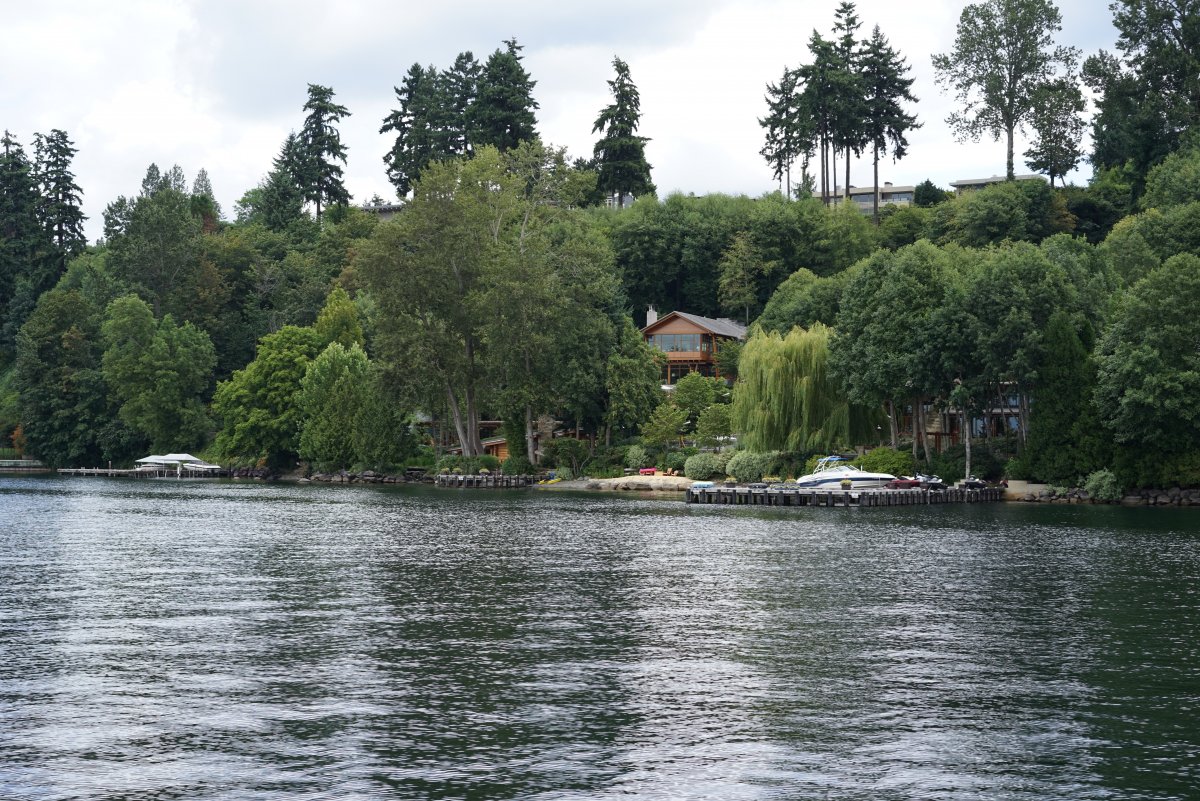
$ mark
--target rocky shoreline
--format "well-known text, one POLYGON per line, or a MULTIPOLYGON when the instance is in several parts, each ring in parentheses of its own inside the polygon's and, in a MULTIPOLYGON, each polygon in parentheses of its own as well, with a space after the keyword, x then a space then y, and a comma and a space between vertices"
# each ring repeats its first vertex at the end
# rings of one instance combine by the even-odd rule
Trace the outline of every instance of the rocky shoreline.
POLYGON ((1166 489, 1150 489, 1138 490, 1127 494, 1117 501, 1111 501, 1094 498, 1084 489, 1076 488, 1062 492, 1049 488, 1017 494, 1010 493, 1007 499, 1030 503, 1083 504, 1117 504, 1128 507, 1149 506, 1200 506, 1200 489, 1187 489, 1174 487, 1166 489))

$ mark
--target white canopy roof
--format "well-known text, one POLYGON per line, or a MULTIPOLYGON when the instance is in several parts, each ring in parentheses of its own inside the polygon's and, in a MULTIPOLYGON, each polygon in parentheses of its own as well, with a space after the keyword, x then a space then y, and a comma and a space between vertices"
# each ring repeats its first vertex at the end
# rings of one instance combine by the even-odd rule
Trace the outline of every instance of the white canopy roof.
POLYGON ((157 455, 151 455, 135 461, 139 464, 204 464, 203 460, 186 453, 173 453, 175 454, 157 455))

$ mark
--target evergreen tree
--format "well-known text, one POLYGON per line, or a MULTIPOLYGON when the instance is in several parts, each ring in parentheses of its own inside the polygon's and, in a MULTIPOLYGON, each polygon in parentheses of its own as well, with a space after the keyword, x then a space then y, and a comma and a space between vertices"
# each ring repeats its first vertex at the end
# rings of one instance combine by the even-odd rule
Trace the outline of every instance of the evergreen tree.
POLYGON ((346 107, 333 102, 334 93, 331 88, 313 84, 308 84, 308 99, 303 108, 309 112, 300 134, 298 149, 303 170, 298 174, 305 199, 314 203, 318 220, 322 217, 322 209, 335 204, 345 205, 352 199, 343 184, 343 170, 335 161, 346 162, 346 147, 342 144, 336 124, 350 114, 346 107))
POLYGON ((442 103, 447 112, 447 125, 445 133, 448 152, 460 156, 470 156, 473 138, 469 125, 471 109, 477 97, 482 68, 471 51, 464 51, 458 55, 452 67, 441 74, 442 103))
POLYGON ((802 159, 802 185, 807 182, 809 161, 814 145, 814 125, 800 88, 801 77, 798 71, 785 68, 779 84, 768 84, 766 99, 768 107, 768 116, 759 119, 760 126, 766 129, 766 142, 760 153, 773 169, 773 176, 779 181, 786 197, 793 197, 791 168, 797 158, 802 159))
POLYGON ((1096 367, 1068 312, 1060 310, 1050 316, 1043 338, 1043 357, 1038 372, 1036 402, 1032 405, 1026 452, 1030 476, 1036 480, 1064 486, 1078 486, 1083 477, 1106 466, 1112 446, 1107 443, 1093 399, 1096 380, 1096 367))
POLYGON ((497 49, 488 59, 479 80, 477 97, 471 108, 468 122, 473 138, 471 144, 474 149, 491 144, 503 153, 521 142, 537 139, 535 111, 539 106, 532 96, 532 90, 536 84, 522 66, 520 52, 523 48, 513 39, 505 40, 506 50, 497 49))
POLYGON ((835 14, 833 47, 835 56, 835 64, 830 76, 834 86, 832 132, 832 141, 844 154, 845 181, 844 186, 844 197, 849 198, 851 153, 860 154, 869 140, 864 131, 864 121, 867 113, 864 93, 863 78, 860 74, 860 60, 862 55, 858 49, 856 36, 861 24, 852 0, 842 0, 835 14))
POLYGON ((0 323, 3 333, 3 350, 10 350, 17 331, 38 295, 32 285, 44 283, 42 274, 51 248, 38 216, 40 202, 32 167, 21 144, 6 130, 0 141, 0 323))
POLYGON ((442 117, 444 113, 443 98, 440 91, 438 72, 432 64, 427 69, 415 62, 409 69, 400 87, 393 87, 400 106, 385 118, 379 133, 395 132, 396 138, 392 149, 384 156, 388 177, 396 188, 399 197, 406 197, 423 169, 433 160, 449 155, 443 139, 442 117))
POLYGON ((625 194, 640 196, 653 193, 655 188, 650 179, 650 167, 645 158, 644 148, 647 138, 636 135, 640 120, 640 95, 630 76, 628 65, 617 56, 612 63, 616 73, 616 77, 608 82, 614 102, 603 109, 593 125, 592 133, 600 132, 604 135, 594 146, 594 156, 598 168, 597 189, 609 197, 616 198, 618 205, 625 194))
POLYGON ((803 85, 802 101, 812 121, 812 130, 817 145, 821 170, 821 199, 828 206, 836 187, 836 177, 831 182, 832 170, 830 165, 835 122, 835 98, 839 88, 839 80, 837 76, 837 54, 833 43, 823 38, 814 30, 807 46, 814 60, 810 64, 801 66, 797 72, 798 82, 803 85))
POLYGON ((303 205, 304 199, 301 187, 302 160, 299 151, 299 139, 291 132, 281 147, 280 153, 274 158, 272 169, 260 187, 261 191, 259 211, 263 225, 274 231, 285 231, 293 222, 304 216, 303 205))
POLYGON ((932 56, 938 83, 955 90, 963 109, 952 114, 947 121, 959 139, 977 141, 985 132, 997 140, 1003 135, 1006 139, 1006 176, 1010 180, 1014 179, 1014 140, 1016 130, 1028 123, 1034 110, 1038 88, 1062 68, 1069 74, 1077 62, 1078 52, 1074 47, 1054 46, 1053 35, 1061 30, 1061 14, 1050 0, 985 0, 964 8, 960 17, 953 52, 932 56))
POLYGON ((210 233, 215 231, 221 215, 220 207, 217 202, 206 170, 201 168, 193 182, 190 199, 191 211, 193 215, 201 219, 204 230, 210 233))
POLYGON ((64 130, 52 129, 48 135, 35 134, 35 172, 41 195, 39 214, 43 227, 51 237, 61 256, 61 268, 65 269, 65 260, 77 254, 87 245, 82 225, 86 217, 82 211, 81 189, 75 182, 75 177, 71 170, 71 163, 77 151, 64 130))
POLYGON ((910 89, 914 79, 906 77, 909 68, 905 60, 894 50, 876 25, 861 57, 861 78, 864 89, 864 118, 866 139, 872 145, 874 177, 873 215, 878 225, 879 215, 879 157, 890 148, 894 161, 904 156, 907 148, 906 131, 919 126, 914 116, 905 112, 902 102, 917 102, 910 89))

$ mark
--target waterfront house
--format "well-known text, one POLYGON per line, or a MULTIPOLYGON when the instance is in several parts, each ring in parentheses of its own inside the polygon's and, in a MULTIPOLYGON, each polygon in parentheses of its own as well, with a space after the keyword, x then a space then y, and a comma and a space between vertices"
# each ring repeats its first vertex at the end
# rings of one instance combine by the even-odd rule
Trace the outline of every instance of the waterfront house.
POLYGON ((651 308, 647 313, 647 325, 641 330, 646 342, 666 355, 666 363, 663 368, 662 379, 663 386, 672 386, 683 376, 690 372, 698 372, 705 376, 721 378, 715 357, 726 343, 745 340, 747 327, 727 318, 710 318, 678 311, 674 311, 661 317, 651 308))

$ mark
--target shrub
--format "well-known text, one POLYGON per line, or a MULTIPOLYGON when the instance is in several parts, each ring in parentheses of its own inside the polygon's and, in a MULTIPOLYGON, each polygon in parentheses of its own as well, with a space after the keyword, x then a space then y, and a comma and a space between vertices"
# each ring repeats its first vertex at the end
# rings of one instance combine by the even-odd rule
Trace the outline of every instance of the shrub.
POLYGON ((543 465, 562 465, 571 467, 572 471, 579 472, 588 458, 588 450, 585 443, 572 437, 559 437, 542 444, 540 460, 543 465))
POLYGON ((573 479, 574 475, 570 467, 566 466, 559 466, 554 470, 555 478, 564 481, 569 481, 573 479))
POLYGON ((494 472, 499 468, 501 463, 498 457, 490 454, 485 454, 477 457, 476 461, 477 467, 476 472, 485 468, 490 472, 494 472))
POLYGON ((1027 459, 1020 456, 1008 459, 1004 469, 1004 476, 1009 479, 1014 480, 1029 480, 1029 472, 1027 459))
POLYGON ((725 471, 741 483, 759 482, 768 471, 776 457, 776 453, 755 453, 748 451, 738 451, 730 457, 725 471))
MULTIPOLYGON (((942 453, 930 453, 929 471, 938 475, 949 484, 965 478, 965 447, 960 444, 949 447, 942 453)), ((972 445, 972 471, 975 476, 988 481, 998 481, 1004 473, 1005 463, 986 446, 972 445)))
POLYGON ((688 458, 684 466, 684 474, 689 478, 700 481, 708 480, 725 475, 725 460, 721 459, 718 454, 710 453, 699 453, 688 458))
POLYGON ((641 445, 631 445, 626 452, 625 465, 630 468, 637 469, 649 466, 650 460, 646 451, 641 445))
POLYGON ((1123 492, 1115 474, 1107 469, 1101 469, 1090 474, 1084 481, 1084 488, 1091 498, 1107 501, 1117 501, 1121 499, 1123 492))
POLYGON ((534 472, 533 466, 523 454, 512 454, 504 460, 501 465, 503 473, 507 475, 528 475, 534 472))
POLYGON ((461 469, 463 458, 459 455, 445 455, 438 459, 435 468, 437 472, 452 472, 456 469, 461 469))
POLYGON ((901 451, 888 447, 879 447, 870 451, 857 461, 863 470, 890 474, 894 476, 906 475, 911 476, 915 471, 915 461, 911 453, 907 451, 901 451))
POLYGON ((663 461, 663 469, 668 470, 683 471, 685 468, 685 464, 688 457, 684 452, 675 451, 667 454, 663 461))

